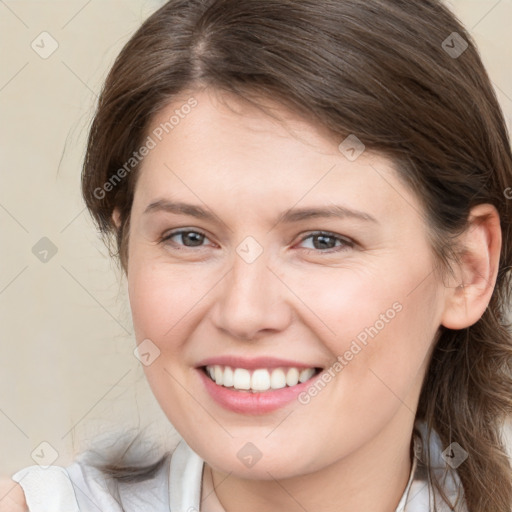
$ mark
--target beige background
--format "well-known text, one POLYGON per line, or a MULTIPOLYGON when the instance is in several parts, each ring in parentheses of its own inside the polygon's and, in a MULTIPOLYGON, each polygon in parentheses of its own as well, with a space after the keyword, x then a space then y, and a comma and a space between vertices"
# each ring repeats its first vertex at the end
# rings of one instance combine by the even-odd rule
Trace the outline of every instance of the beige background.
MULTIPOLYGON (((150 435, 163 445, 172 446, 178 439, 148 389, 140 363, 133 355, 134 341, 125 282, 110 260, 85 210, 79 191, 81 163, 88 125, 103 78, 123 44, 146 17, 163 2, 98 0, 26 1, 0 0, 0 131, 0 241, 1 245, 0 294, 1 359, 0 364, 0 474, 6 475, 37 461, 66 465, 100 433, 119 428, 151 426, 150 435), (42 263, 31 250, 45 236, 58 251, 42 263), (33 40, 37 44, 44 37, 46 52, 55 43, 59 48, 45 60, 30 47, 33 40), (47 31, 57 43, 39 34, 47 31)), ((511 128, 512 119, 512 0, 453 0, 451 6, 476 39, 511 128)))

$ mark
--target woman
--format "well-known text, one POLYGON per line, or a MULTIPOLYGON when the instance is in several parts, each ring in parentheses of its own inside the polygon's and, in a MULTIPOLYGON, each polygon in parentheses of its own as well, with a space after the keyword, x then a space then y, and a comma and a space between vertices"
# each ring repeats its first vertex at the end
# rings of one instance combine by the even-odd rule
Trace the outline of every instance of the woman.
POLYGON ((90 134, 82 180, 84 199, 107 243, 111 240, 126 276, 139 356, 152 390, 165 413, 183 439, 173 453, 134 466, 110 454, 102 465, 85 453, 68 468, 25 468, 12 476, 22 487, 30 510, 294 511, 298 510, 401 512, 440 510, 510 512, 512 501, 511 467, 500 431, 512 408, 512 342, 505 315, 510 293, 511 213, 512 153, 502 114, 472 38, 439 1, 330 0, 171 0, 149 18, 125 46, 107 78, 90 134))

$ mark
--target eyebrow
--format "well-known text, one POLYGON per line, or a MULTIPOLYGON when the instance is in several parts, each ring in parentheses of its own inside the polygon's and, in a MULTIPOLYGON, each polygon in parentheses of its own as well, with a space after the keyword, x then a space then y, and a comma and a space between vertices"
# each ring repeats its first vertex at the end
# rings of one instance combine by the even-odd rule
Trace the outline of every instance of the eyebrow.
MULTIPOLYGON (((348 208, 340 205, 331 204, 326 206, 305 208, 292 208, 284 212, 276 219, 275 223, 292 223, 313 218, 329 218, 333 217, 342 218, 352 218, 364 221, 379 223, 377 219, 368 213, 348 208)), ((177 202, 164 199, 160 199, 149 204, 144 211, 143 215, 159 211, 163 211, 171 213, 187 215, 210 221, 217 221, 217 216, 205 209, 199 206, 182 202, 177 202)))

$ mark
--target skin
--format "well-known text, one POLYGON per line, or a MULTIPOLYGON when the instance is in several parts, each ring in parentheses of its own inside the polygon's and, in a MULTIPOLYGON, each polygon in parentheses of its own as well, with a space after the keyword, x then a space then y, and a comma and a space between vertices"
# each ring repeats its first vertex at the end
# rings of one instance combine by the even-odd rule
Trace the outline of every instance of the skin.
POLYGON ((6 477, 0 477, 0 512, 28 512, 28 508, 25 500, 25 496, 22 487, 16 482, 6 477))
MULTIPOLYGON (((460 239, 468 249, 453 278, 441 280, 433 270, 436 263, 418 198, 401 183, 390 160, 367 151, 351 162, 338 150, 339 138, 277 105, 272 105, 287 124, 278 122, 252 106, 224 93, 208 89, 182 95, 157 115, 148 134, 193 95, 199 104, 144 158, 134 196, 129 234, 128 289, 137 344, 148 338, 160 349, 160 356, 144 369, 150 386, 167 417, 192 449, 206 461, 205 471, 211 471, 217 495, 226 512, 321 510, 325 512, 362 510, 377 512, 394 511, 403 493, 411 470, 410 440, 421 386, 439 325, 459 329, 477 322, 488 304, 495 281, 501 243, 498 213, 491 205, 480 205, 472 210, 471 227, 460 239), (213 402, 194 368, 205 357, 230 354, 247 357, 270 356, 292 359, 327 368, 348 349, 357 335, 398 302, 403 308, 306 406, 295 401, 271 413, 255 416, 230 412, 213 402), (314 218, 289 224, 275 222, 278 215, 293 207, 324 206, 331 202, 372 215, 376 222, 347 218, 314 218), (215 221, 161 211, 144 215, 145 207, 158 199, 170 199, 202 206, 215 214, 215 221), (264 251, 253 263, 246 263, 235 250, 248 235, 254 238, 264 251), (250 469, 242 464, 236 454, 248 441, 257 446, 263 457, 250 469), (164 242, 161 238, 180 228, 205 234, 199 246, 179 234, 164 242), (318 230, 330 232, 342 240, 328 238, 326 249, 311 233, 318 230)), ((119 223, 119 211, 114 211, 114 220, 119 223)))

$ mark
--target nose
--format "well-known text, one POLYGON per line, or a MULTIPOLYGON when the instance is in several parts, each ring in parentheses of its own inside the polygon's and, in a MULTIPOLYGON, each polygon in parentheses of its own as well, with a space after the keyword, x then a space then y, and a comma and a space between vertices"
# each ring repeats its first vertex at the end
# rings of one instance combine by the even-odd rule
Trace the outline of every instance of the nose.
POLYGON ((234 338, 249 341, 286 329, 292 318, 291 304, 287 301, 287 295, 291 293, 275 271, 271 268, 264 252, 254 261, 249 263, 235 254, 232 268, 223 279, 219 289, 213 315, 213 319, 216 327, 234 338))

